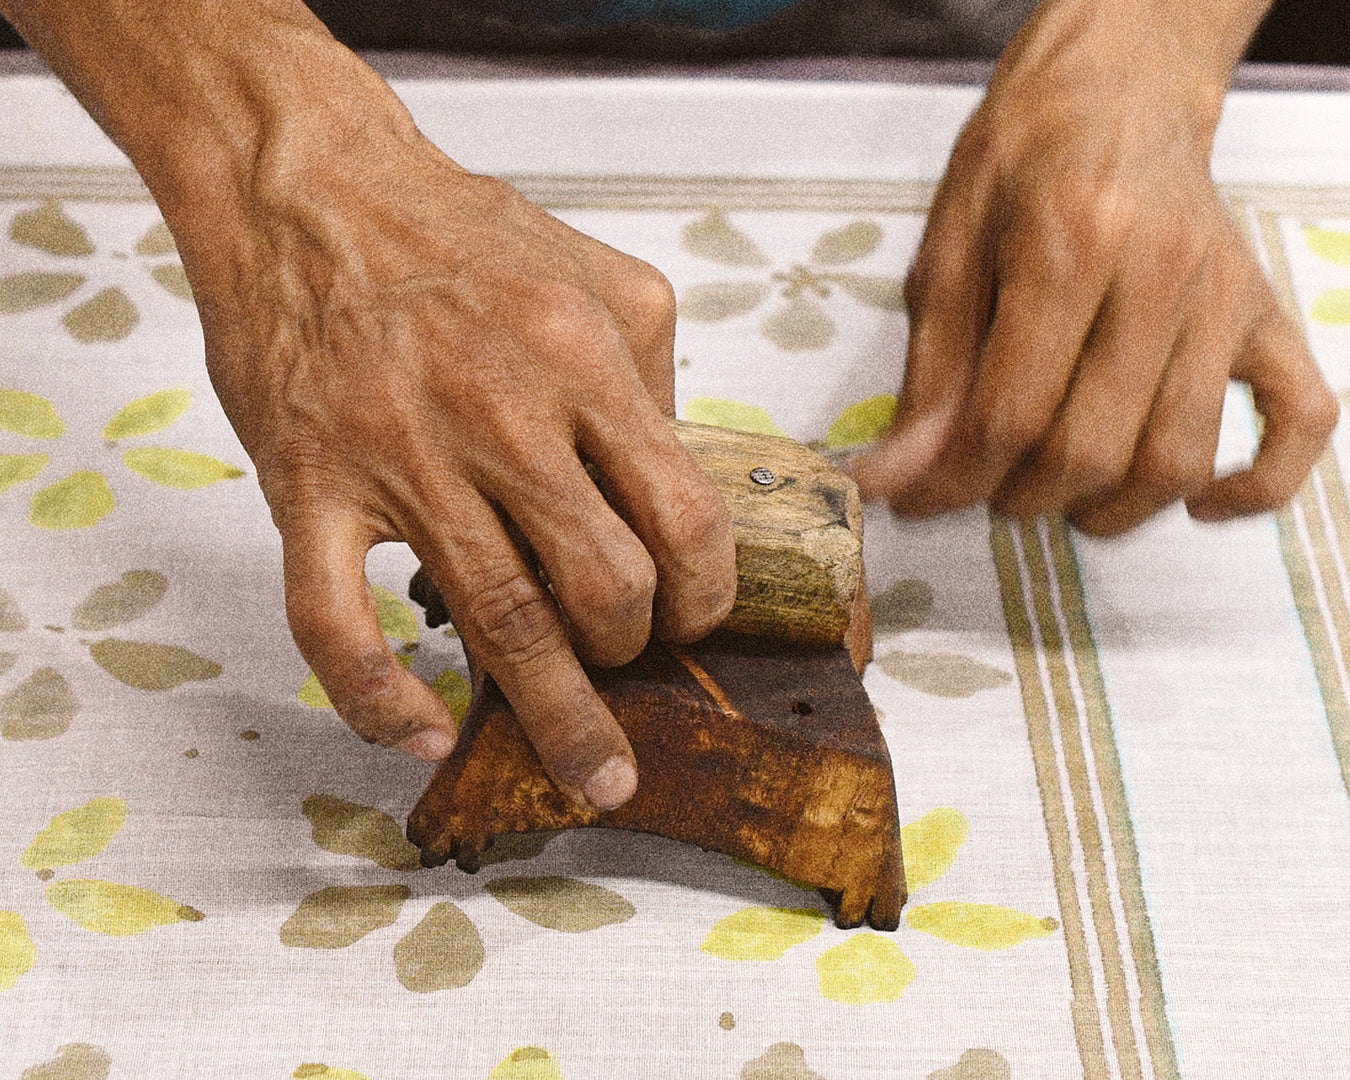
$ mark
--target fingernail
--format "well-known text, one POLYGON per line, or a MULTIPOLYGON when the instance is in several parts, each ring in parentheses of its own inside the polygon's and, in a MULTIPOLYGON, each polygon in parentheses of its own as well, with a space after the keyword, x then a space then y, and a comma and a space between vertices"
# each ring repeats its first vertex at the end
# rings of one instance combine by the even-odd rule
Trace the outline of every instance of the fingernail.
POLYGON ((637 775, 632 763, 623 756, 615 755, 607 759, 592 775, 584 786, 583 793, 588 803, 602 811, 616 808, 630 799, 637 787, 637 775))
POLYGON ((418 732, 396 745, 398 749, 420 759, 430 761, 438 761, 449 755, 455 744, 455 739, 445 731, 433 727, 418 732))

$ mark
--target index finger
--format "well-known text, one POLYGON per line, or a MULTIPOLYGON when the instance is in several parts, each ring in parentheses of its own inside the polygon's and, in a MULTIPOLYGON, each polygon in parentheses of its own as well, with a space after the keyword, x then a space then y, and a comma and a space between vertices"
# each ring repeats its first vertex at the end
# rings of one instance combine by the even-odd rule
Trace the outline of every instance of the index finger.
POLYGON ((1233 377, 1250 384, 1256 409, 1265 422, 1257 454, 1251 467, 1218 479, 1186 503, 1190 515, 1198 520, 1215 521, 1274 509, 1289 500, 1305 480, 1323 450, 1340 414, 1337 399, 1327 386, 1303 338, 1290 319, 1274 308, 1254 326, 1248 345, 1232 370, 1233 377))
POLYGON ((502 690, 555 785, 571 798, 605 811, 626 802, 638 785, 632 748, 619 725, 591 685, 567 638, 564 623, 552 598, 509 537, 501 520, 481 497, 467 495, 458 501, 454 525, 415 536, 414 547, 444 598, 465 645, 502 690))

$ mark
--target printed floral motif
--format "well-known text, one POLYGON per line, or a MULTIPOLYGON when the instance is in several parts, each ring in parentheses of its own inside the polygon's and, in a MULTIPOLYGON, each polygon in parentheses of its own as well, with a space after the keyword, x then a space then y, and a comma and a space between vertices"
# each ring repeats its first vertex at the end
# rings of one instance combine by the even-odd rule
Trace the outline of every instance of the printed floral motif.
MULTIPOLYGON (((434 902, 416 926, 393 946, 394 968, 400 983, 411 992, 424 993, 463 988, 475 978, 487 959, 483 939, 469 915, 453 902, 434 902)), ((309 893, 279 930, 281 943, 292 948, 341 949, 396 922, 412 893, 406 884, 327 887, 309 893)), ((570 933, 591 931, 631 919, 636 910, 619 894, 600 886, 563 877, 502 876, 486 882, 485 891, 507 909, 540 927, 570 933)), ((302 808, 311 825, 313 842, 326 851, 365 859, 396 872, 411 874, 421 871, 419 854, 390 815, 322 792, 306 799, 302 808)), ((484 865, 535 857, 551 837, 539 835, 496 844, 485 854, 484 865)))
MULTIPOLYGON (((158 927, 184 922, 201 922, 205 917, 201 911, 148 889, 98 879, 70 878, 55 880, 58 871, 99 856, 122 830, 129 816, 126 802, 118 796, 101 796, 55 816, 38 834, 20 858, 20 865, 35 872, 38 881, 46 883, 45 898, 49 906, 82 928, 110 937, 134 936, 158 927)), ((20 913, 0 910, 0 992, 13 988, 19 979, 34 967, 39 952, 20 913)))
MULTIPOLYGON (((1350 230, 1307 226, 1304 230, 1304 237, 1311 251, 1324 260, 1340 267, 1350 267, 1350 230)), ((1350 287, 1335 287, 1322 292, 1313 300, 1309 314, 1314 322, 1332 326, 1350 326, 1350 287)))
MULTIPOLYGON (((417 616, 409 606, 388 589, 371 585, 378 623, 385 636, 396 650, 396 660, 406 668, 412 667, 420 642, 420 629, 417 616)), ((457 721, 462 719, 470 702, 471 686, 463 674, 451 667, 447 667, 430 680, 429 686, 447 703, 457 721)), ((296 695, 301 702, 315 709, 332 709, 333 705, 315 674, 310 672, 296 695)))
MULTIPOLYGON (((919 973, 892 936, 868 931, 851 931, 841 940, 820 952, 816 960, 819 993, 826 998, 847 1005, 865 1005, 898 1001, 919 973)), ((906 908, 906 921, 910 928, 956 945, 987 951, 998 951, 1056 932, 1059 923, 1052 917, 1036 917, 1005 907, 956 901, 936 901, 906 908)), ((740 910, 718 921, 704 938, 700 951, 722 960, 738 962, 771 962, 824 933, 826 922, 823 912, 813 908, 754 907, 740 910)), ((901 842, 911 896, 941 880, 953 864, 969 833, 966 817, 954 808, 937 808, 902 829, 901 842)))
MULTIPOLYGON (((52 531, 88 528, 98 524, 116 507, 114 492, 101 470, 85 467, 33 492, 29 505, 29 524, 52 531)), ((139 445, 121 452, 122 463, 131 471, 163 488, 191 490, 245 475, 241 469, 207 455, 168 447, 139 445)), ((192 395, 188 389, 170 388, 133 400, 111 417, 102 433, 102 452, 116 452, 121 441, 153 434, 171 426, 189 407, 192 395)), ((67 435, 67 428, 51 401, 32 393, 0 387, 0 430, 35 440, 51 441, 67 435)), ((0 492, 42 476, 50 462, 50 455, 42 452, 0 453, 0 492)))
POLYGON ((837 330, 835 319, 824 305, 839 293, 867 306, 887 312, 903 311, 903 279, 845 269, 875 253, 885 236, 880 225, 862 219, 819 235, 805 259, 779 268, 747 233, 733 225, 723 210, 716 207, 682 229, 682 246, 691 254, 750 275, 689 286, 679 297, 679 317, 691 323, 717 323, 748 315, 776 297, 776 303, 759 324, 760 333, 784 351, 795 352, 818 350, 832 343, 837 330))
MULTIPOLYGON (((99 254, 86 229, 72 218, 58 200, 48 199, 36 208, 18 213, 10 223, 9 236, 18 245, 47 255, 42 268, 23 270, 0 278, 0 314, 19 314, 87 295, 65 311, 61 321, 68 335, 82 344, 117 342, 128 337, 140 321, 140 312, 121 286, 100 283, 97 263, 88 267, 87 261, 99 254)), ((110 252, 112 259, 135 260, 156 283, 175 297, 191 301, 191 292, 168 227, 161 221, 145 231, 131 252, 110 252)))
MULTIPOLYGON (((69 658, 65 626, 31 627, 15 599, 0 587, 0 677, 17 666, 21 654, 10 649, 30 647, 40 666, 0 698, 0 737, 11 741, 53 739, 67 731, 81 705, 66 679, 52 663, 41 663, 52 653, 69 658)), ((179 646, 105 636, 76 638, 76 648, 86 650, 96 665, 125 685, 148 691, 167 691, 186 682, 213 679, 221 673, 220 665, 179 646)), ((159 604, 169 588, 168 578, 154 570, 126 571, 118 581, 98 586, 71 612, 70 629, 91 634, 116 629, 147 614, 159 604)))

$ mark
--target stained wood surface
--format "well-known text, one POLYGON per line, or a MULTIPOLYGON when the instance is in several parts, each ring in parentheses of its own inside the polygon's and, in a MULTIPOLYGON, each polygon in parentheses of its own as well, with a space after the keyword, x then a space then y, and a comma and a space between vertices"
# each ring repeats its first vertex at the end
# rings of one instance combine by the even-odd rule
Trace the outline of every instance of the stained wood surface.
MULTIPOLYGON (((854 623, 866 616, 862 553, 862 504, 855 483, 822 456, 793 440, 673 420, 678 437, 716 484, 731 513, 736 544, 737 592, 735 604, 723 627, 734 631, 781 640, 827 645, 847 642, 859 671, 870 657, 870 622, 854 623), (771 483, 757 483, 751 476, 757 470, 767 470, 774 476, 771 483)), ((429 577, 420 569, 410 588, 411 596, 426 608, 428 625, 437 627, 451 617, 429 577)))
POLYGON ((636 661, 619 669, 590 671, 593 683, 631 740, 637 760, 640 783, 631 801, 605 814, 571 802, 553 786, 498 687, 479 673, 457 748, 441 765, 410 818, 408 833, 428 866, 454 858, 462 870, 474 871, 495 837, 593 825, 658 834, 746 859, 820 889, 835 906, 837 925, 896 929, 905 893, 894 785, 887 748, 849 653, 843 646, 817 647, 720 631, 696 645, 675 648, 654 640, 636 661))

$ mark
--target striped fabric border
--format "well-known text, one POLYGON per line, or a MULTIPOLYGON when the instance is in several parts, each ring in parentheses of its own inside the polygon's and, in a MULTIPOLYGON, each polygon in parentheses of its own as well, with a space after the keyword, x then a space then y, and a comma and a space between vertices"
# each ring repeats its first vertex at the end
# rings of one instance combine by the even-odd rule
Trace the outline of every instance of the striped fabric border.
POLYGON ((1058 520, 1016 526, 991 518, 991 544, 1019 679, 1050 846, 1073 987, 1073 1016, 1085 1080, 1177 1080, 1179 1074, 1139 871, 1138 858, 1098 659, 1085 609, 1081 579, 1066 527, 1058 520))

